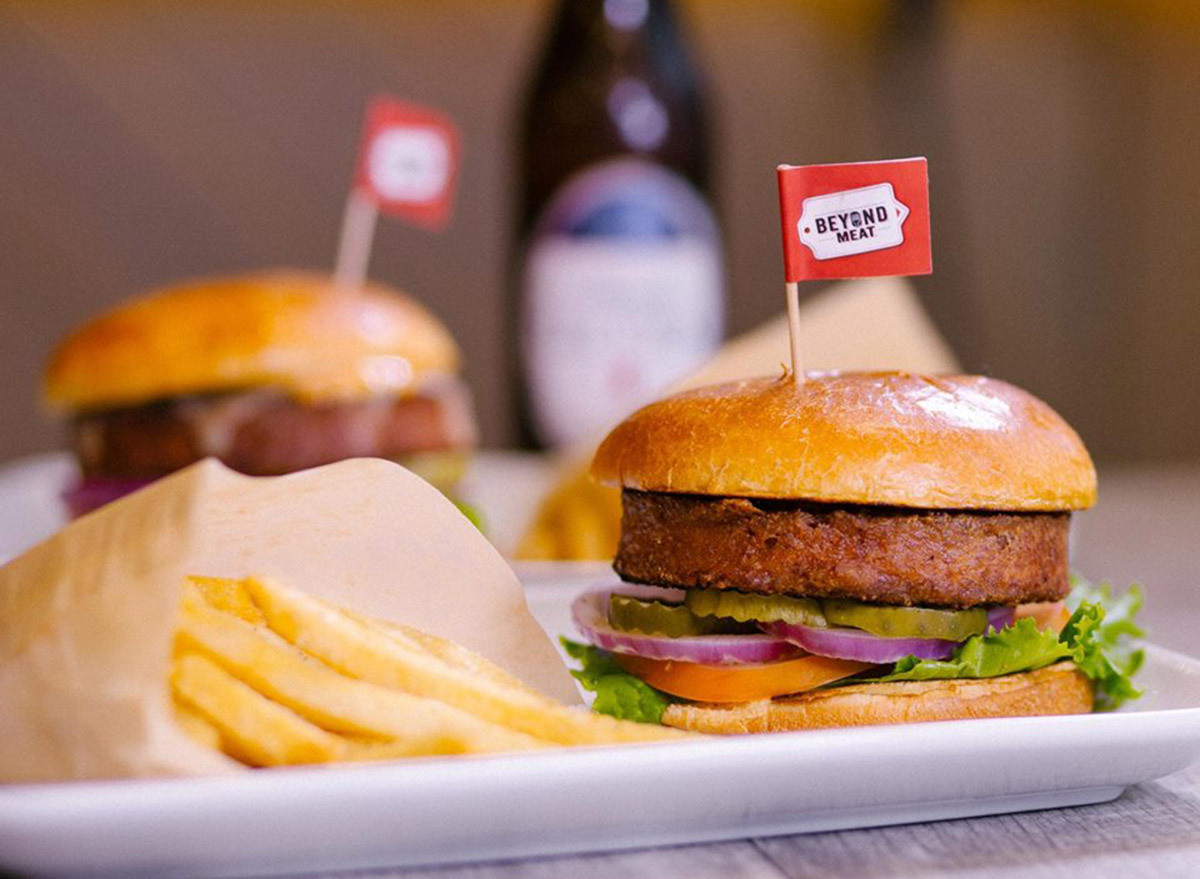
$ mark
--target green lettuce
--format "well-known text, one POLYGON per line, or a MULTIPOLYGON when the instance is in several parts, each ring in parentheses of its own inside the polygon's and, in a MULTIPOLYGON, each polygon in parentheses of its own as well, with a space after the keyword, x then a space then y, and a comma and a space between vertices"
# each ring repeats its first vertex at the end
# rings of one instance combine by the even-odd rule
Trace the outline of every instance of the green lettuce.
POLYGON ((1114 599, 1107 582, 1097 587, 1078 579, 1068 604, 1075 609, 1061 636, 1061 641, 1071 649, 1073 662, 1093 681, 1097 710, 1111 710, 1142 694, 1132 683, 1132 677, 1144 662, 1144 651, 1136 646, 1136 640, 1145 633, 1133 620, 1145 600, 1142 590, 1134 584, 1121 598, 1114 599))
POLYGON ((449 499, 463 515, 480 531, 486 534, 487 530, 486 521, 481 510, 477 506, 457 498, 452 498, 449 499))
POLYGON ((1040 630, 1033 619, 1022 619, 1012 626, 991 634, 973 636, 963 643, 948 660, 923 660, 910 656, 901 659, 890 674, 877 679, 884 682, 960 678, 987 678, 1040 668, 1071 656, 1071 651, 1055 633, 1040 630))
POLYGON ((586 690, 595 693, 593 711, 621 719, 654 724, 660 723, 663 712, 672 701, 669 697, 621 669, 608 653, 592 646, 572 641, 564 637, 559 639, 566 653, 581 664, 581 668, 570 672, 586 690))
POLYGON ((1130 642, 1144 633, 1132 620, 1143 604, 1143 591, 1136 585, 1115 600, 1107 583, 1096 586, 1075 577, 1073 590, 1067 602, 1073 613, 1060 635, 1039 630, 1032 619, 1023 619, 1007 629, 969 638, 947 661, 923 660, 910 656, 899 661, 891 673, 876 680, 895 681, 993 677, 1040 668, 1063 659, 1071 659, 1091 681, 1094 689, 1096 710, 1112 710, 1141 694, 1130 680, 1141 666, 1145 653, 1130 642))

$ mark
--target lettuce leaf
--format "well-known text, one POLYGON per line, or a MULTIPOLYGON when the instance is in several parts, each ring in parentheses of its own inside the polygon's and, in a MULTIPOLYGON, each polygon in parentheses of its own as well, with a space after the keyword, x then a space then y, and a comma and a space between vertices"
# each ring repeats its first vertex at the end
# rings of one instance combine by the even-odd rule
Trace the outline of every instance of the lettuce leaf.
POLYGON ((899 661, 891 673, 876 680, 893 681, 991 677, 1037 669, 1063 659, 1071 659, 1092 682, 1097 711, 1111 710, 1141 695, 1131 680, 1143 662, 1144 652, 1130 642, 1144 634, 1132 620, 1143 604, 1143 592, 1135 584, 1123 596, 1114 599, 1108 584, 1095 586, 1079 578, 1073 578, 1073 590, 1067 601, 1073 613, 1060 635, 1039 630, 1031 619, 1023 619, 1007 629, 969 638, 947 661, 923 660, 910 656, 899 661))
POLYGON ((481 532, 486 534, 488 530, 486 521, 480 508, 472 504, 458 498, 451 497, 450 500, 467 519, 481 532))
POLYGON ((1120 598, 1113 598, 1111 584, 1104 582, 1095 586, 1078 575, 1071 575, 1072 590, 1065 601, 1072 613, 1085 603, 1102 605, 1105 610, 1103 630, 1106 644, 1115 645, 1122 634, 1136 639, 1144 636, 1143 630, 1134 623, 1134 618, 1144 605, 1144 594, 1140 585, 1134 583, 1120 598))
POLYGON ((608 653, 597 648, 561 637, 560 642, 570 657, 580 662, 581 668, 570 672, 585 689, 596 694, 592 707, 593 711, 621 719, 654 724, 660 723, 663 712, 672 701, 669 697, 621 669, 608 653))
POLYGON ((1076 608, 1059 638, 1071 651, 1073 661, 1093 682, 1097 711, 1113 710, 1128 700, 1137 698, 1142 693, 1132 684, 1132 677, 1144 662, 1144 651, 1136 646, 1135 640, 1145 634, 1134 622, 1134 617, 1143 604, 1144 596, 1140 587, 1134 584, 1121 598, 1113 599, 1108 583, 1094 586, 1084 581, 1077 581, 1068 603, 1076 608))
POLYGON ((924 680, 958 678, 987 678, 1040 668, 1071 656, 1071 650, 1052 632, 1040 630, 1034 620, 1026 618, 998 632, 970 637, 948 660, 922 660, 910 655, 897 662, 893 672, 878 680, 886 681, 924 680))

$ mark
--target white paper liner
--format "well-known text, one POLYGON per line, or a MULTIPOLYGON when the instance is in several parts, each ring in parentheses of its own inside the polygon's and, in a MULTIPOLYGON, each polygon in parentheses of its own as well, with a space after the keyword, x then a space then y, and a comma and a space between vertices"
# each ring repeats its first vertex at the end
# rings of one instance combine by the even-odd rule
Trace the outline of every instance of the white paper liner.
POLYGON ((549 639, 529 613, 517 577, 485 538, 434 488, 395 463, 360 458, 282 477, 255 478, 239 475, 212 460, 200 462, 81 519, 0 569, 0 783, 232 772, 241 765, 193 742, 173 723, 167 686, 182 581, 187 574, 233 577, 267 576, 360 613, 410 625, 458 642, 486 656, 547 695, 575 704, 579 694, 549 639))

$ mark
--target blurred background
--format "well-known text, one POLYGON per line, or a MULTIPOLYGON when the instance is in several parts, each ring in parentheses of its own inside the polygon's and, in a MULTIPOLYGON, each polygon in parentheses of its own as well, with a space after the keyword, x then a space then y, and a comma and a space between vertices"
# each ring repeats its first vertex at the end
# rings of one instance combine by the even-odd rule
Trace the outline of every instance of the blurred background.
MULTIPOLYGON (((1076 426, 1101 464, 1195 460, 1200 426, 1200 238, 1200 10, 1186 0, 682 0, 676 6, 707 109, 708 195, 719 219, 726 271, 725 328, 738 333, 781 311, 783 300, 774 165, 920 155, 930 157, 935 274, 916 280, 923 303, 966 367, 1012 380, 1044 397, 1076 426)), ((366 97, 380 90, 442 108, 462 127, 464 160, 453 224, 443 236, 384 221, 376 236, 371 274, 421 297, 448 323, 463 347, 487 446, 517 442, 510 273, 522 206, 517 163, 521 120, 554 9, 544 0, 357 2, 66 3, 0 0, 0 275, 6 311, 0 326, 0 459, 62 445, 60 428, 39 409, 36 393, 44 360, 58 337, 96 311, 140 290, 192 276, 278 265, 331 267, 366 97)))

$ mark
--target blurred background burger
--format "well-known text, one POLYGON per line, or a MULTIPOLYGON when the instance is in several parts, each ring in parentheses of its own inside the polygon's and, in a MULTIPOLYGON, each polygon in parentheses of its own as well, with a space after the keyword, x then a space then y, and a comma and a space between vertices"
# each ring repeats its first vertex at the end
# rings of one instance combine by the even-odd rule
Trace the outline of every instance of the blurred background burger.
POLYGON ((459 375, 460 353, 449 332, 433 314, 406 294, 376 283, 354 291, 335 289, 326 275, 281 271, 198 280, 154 291, 113 308, 70 334, 52 355, 43 381, 45 402, 69 419, 71 445, 81 477, 64 495, 73 515, 80 515, 209 455, 248 475, 279 475, 352 457, 382 457, 400 462, 450 494, 460 477, 477 436, 470 395, 459 375))

